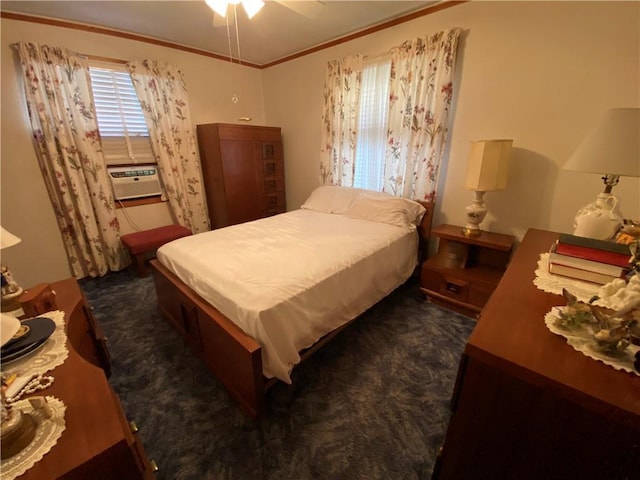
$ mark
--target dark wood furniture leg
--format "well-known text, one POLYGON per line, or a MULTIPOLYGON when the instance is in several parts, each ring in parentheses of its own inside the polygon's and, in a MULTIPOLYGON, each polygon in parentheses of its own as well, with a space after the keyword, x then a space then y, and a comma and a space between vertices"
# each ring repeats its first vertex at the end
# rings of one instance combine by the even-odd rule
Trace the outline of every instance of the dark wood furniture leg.
POLYGON ((138 276, 143 277, 147 276, 147 271, 145 263, 144 253, 140 253, 133 256, 134 258, 134 262, 136 271, 138 276))

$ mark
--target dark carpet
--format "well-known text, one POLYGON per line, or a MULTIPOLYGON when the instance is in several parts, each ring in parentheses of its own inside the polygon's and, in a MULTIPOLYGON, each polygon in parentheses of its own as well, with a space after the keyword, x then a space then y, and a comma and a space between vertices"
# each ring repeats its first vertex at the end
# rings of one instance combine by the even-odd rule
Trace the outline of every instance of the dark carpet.
POLYGON ((268 412, 259 422, 247 418, 213 376, 193 354, 158 311, 152 277, 138 278, 129 270, 80 282, 108 339, 113 371, 110 381, 120 397, 128 417, 136 421, 147 455, 159 464, 158 480, 292 479, 429 479, 450 417, 449 405, 460 356, 476 321, 426 302, 414 278, 362 315, 327 345, 294 370, 292 387, 279 381, 267 394, 268 412))

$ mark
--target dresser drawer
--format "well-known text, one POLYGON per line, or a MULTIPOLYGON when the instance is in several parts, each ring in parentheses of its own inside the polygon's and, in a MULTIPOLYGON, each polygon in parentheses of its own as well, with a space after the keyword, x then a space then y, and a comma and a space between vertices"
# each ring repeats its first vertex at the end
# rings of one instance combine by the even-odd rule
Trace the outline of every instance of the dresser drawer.
POLYGON ((259 193, 264 194, 269 194, 279 192, 283 192, 285 188, 284 187, 284 177, 270 177, 264 179, 264 183, 258 185, 258 189, 259 193))
POLYGON ((285 195, 283 191, 282 192, 268 193, 262 196, 260 200, 261 202, 261 206, 267 214, 272 214, 281 213, 286 210, 285 199, 285 195))
POLYGON ((266 160, 269 159, 283 159, 283 152, 282 143, 279 139, 278 141, 268 142, 262 142, 262 158, 266 160))
POLYGON ((282 159, 264 159, 263 162, 263 174, 265 178, 278 177, 284 177, 284 163, 282 159))

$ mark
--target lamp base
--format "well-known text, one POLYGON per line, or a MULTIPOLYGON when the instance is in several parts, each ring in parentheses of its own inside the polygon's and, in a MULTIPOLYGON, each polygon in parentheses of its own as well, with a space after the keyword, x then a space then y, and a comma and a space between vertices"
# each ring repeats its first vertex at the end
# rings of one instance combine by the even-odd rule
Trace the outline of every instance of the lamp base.
POLYGON ((21 307, 19 299, 20 295, 23 293, 23 289, 16 283, 9 269, 4 265, 1 266, 1 291, 2 295, 1 300, 1 310, 6 312, 16 310, 21 307))
POLYGON ((23 292, 22 288, 18 286, 18 290, 12 293, 3 294, 1 300, 1 311, 6 312, 10 312, 21 308, 20 297, 23 292))
POLYGON ((617 198, 611 194, 605 192, 597 195, 596 201, 589 204, 579 210, 576 215, 574 222, 574 235, 579 236, 603 240, 609 240, 614 237, 623 224, 623 218, 617 206, 617 198))
POLYGON ((2 421, 1 445, 0 456, 3 460, 12 457, 21 451, 29 445, 35 437, 36 429, 36 423, 32 416, 14 408, 10 410, 6 419, 2 421))
POLYGON ((473 237, 480 236, 482 232, 482 230, 476 226, 471 225, 466 225, 462 230, 463 235, 467 237, 473 237))
POLYGON ((487 213, 484 203, 483 198, 485 191, 476 191, 474 202, 465 208, 467 221, 465 226, 462 230, 462 233, 466 236, 478 236, 481 232, 479 225, 484 219, 487 213))

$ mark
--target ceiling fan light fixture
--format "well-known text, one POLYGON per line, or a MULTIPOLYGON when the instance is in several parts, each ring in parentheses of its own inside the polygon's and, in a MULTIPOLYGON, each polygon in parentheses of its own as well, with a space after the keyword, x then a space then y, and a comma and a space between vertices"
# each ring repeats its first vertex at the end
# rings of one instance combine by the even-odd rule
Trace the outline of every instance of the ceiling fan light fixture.
POLYGON ((228 5, 230 2, 226 0, 205 0, 205 2, 214 12, 223 17, 226 17, 226 13, 228 5))
POLYGON ((253 18, 262 8, 265 4, 263 0, 205 0, 205 3, 216 13, 222 17, 226 17, 227 9, 229 5, 234 5, 242 4, 243 7, 249 19, 253 18))
POLYGON ((245 11, 249 19, 253 18, 262 8, 265 4, 263 0, 242 0, 242 4, 245 11))

